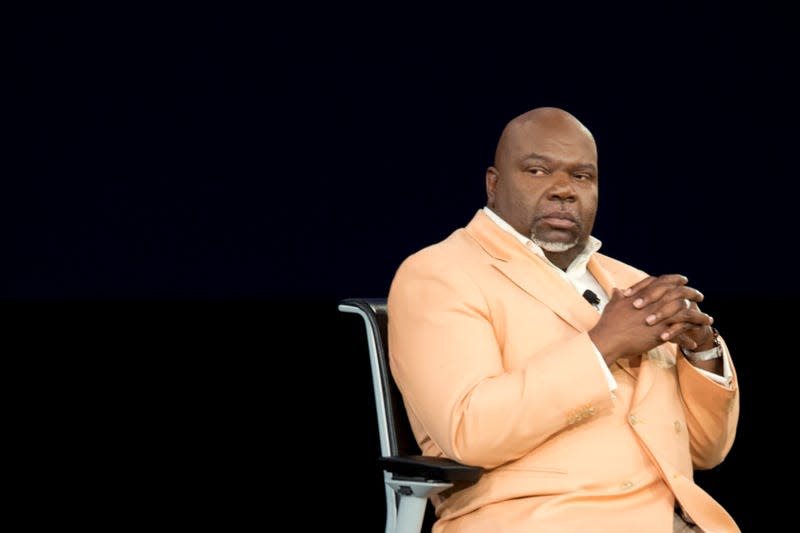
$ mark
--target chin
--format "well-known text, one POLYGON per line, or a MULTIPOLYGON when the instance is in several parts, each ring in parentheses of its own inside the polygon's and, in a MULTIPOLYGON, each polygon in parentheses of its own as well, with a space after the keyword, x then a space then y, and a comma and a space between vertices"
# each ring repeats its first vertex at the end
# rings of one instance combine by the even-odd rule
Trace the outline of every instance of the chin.
POLYGON ((554 241, 543 241, 538 239, 534 237, 532 241, 545 251, 550 252, 556 253, 565 252, 571 249, 577 245, 577 241, 564 242, 554 241))

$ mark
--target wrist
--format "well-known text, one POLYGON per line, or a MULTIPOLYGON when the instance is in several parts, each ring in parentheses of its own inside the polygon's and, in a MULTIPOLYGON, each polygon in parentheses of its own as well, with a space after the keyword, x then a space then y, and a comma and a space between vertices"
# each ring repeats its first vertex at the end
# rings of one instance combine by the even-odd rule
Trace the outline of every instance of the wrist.
POLYGON ((682 348, 682 351, 687 358, 688 359, 693 362, 706 361, 722 357, 722 348, 718 331, 712 327, 712 342, 713 344, 711 348, 703 350, 692 351, 682 348))

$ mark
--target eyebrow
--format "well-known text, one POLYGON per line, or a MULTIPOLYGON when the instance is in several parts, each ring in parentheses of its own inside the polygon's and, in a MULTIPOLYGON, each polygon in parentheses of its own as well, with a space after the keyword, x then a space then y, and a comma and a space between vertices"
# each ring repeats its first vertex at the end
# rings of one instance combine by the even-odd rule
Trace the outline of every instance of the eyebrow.
POLYGON ((521 161, 526 161, 532 159, 544 160, 544 161, 548 162, 552 162, 552 159, 546 156, 542 155, 532 152, 524 157, 521 161))

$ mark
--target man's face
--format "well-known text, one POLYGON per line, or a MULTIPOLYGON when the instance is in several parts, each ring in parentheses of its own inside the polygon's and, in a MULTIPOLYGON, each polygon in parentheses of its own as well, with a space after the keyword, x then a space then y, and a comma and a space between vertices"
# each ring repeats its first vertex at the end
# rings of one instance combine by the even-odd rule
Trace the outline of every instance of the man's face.
POLYGON ((507 132, 500 144, 494 167, 490 167, 486 174, 488 206, 522 234, 530 237, 546 251, 559 253, 568 251, 571 259, 582 250, 592 230, 598 205, 598 174, 596 146, 590 134, 576 123, 563 118, 548 117, 514 124, 507 132))

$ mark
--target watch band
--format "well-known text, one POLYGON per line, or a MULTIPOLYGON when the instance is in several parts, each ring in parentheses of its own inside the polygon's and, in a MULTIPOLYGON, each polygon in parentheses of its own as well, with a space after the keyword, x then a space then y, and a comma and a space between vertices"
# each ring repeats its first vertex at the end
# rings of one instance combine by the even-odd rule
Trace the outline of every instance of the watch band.
POLYGON ((689 360, 693 362, 706 361, 722 357, 722 350, 721 343, 719 339, 719 334, 716 328, 712 327, 714 346, 710 349, 696 352, 683 349, 682 350, 684 354, 689 360))

